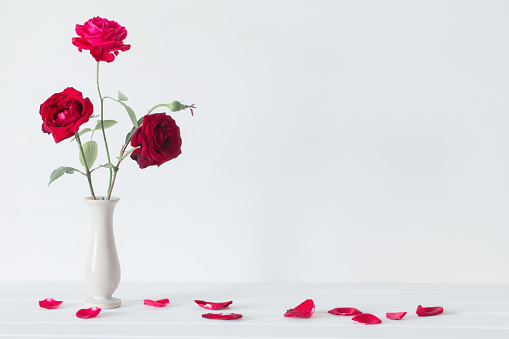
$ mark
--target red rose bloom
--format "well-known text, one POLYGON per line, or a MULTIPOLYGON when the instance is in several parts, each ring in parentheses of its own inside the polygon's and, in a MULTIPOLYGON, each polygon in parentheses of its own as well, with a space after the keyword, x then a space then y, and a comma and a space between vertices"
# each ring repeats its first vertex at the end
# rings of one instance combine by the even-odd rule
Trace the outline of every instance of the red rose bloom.
POLYGON ((155 165, 159 166, 164 163, 181 155, 181 147, 182 141, 180 135, 180 130, 173 118, 163 113, 157 113, 144 116, 142 125, 134 131, 130 144, 134 147, 140 147, 131 152, 131 158, 137 162, 140 168, 145 168, 149 166, 155 165))
POLYGON ((122 42, 126 37, 127 33, 125 27, 121 26, 116 22, 98 17, 94 17, 86 22, 82 25, 77 24, 75 30, 79 37, 72 38, 72 44, 78 48, 80 52, 83 50, 90 50, 90 52, 97 62, 104 61, 109 63, 113 61, 120 51, 126 51, 130 49, 131 45, 126 45, 122 42))
POLYGON ((83 98, 82 93, 69 86, 63 92, 54 94, 43 103, 40 107, 40 114, 43 120, 42 131, 52 135, 56 143, 73 136, 78 131, 80 126, 88 121, 93 112, 93 106, 89 98, 83 98))

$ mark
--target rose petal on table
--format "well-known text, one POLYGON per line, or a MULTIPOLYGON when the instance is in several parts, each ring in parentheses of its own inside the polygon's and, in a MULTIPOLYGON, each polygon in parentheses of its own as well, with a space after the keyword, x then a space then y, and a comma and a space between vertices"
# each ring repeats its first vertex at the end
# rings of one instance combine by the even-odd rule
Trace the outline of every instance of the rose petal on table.
POLYGON ((432 316, 437 315, 443 313, 443 307, 438 306, 434 307, 423 307, 420 305, 418 305, 416 312, 416 314, 420 317, 428 316, 432 316))
POLYGON ((58 301, 51 298, 49 298, 39 301, 39 306, 43 308, 50 309, 54 309, 59 307, 63 302, 64 301, 58 301))
POLYGON ((312 299, 307 299, 296 307, 292 309, 289 309, 284 315, 284 317, 291 317, 308 318, 312 316, 315 310, 315 305, 312 299))
POLYGON ((395 320, 400 320, 408 313, 406 312, 397 312, 391 313, 389 312, 385 314, 388 319, 395 320))
POLYGON ((194 300, 197 305, 203 308, 211 310, 218 310, 227 307, 232 304, 233 301, 223 302, 208 302, 201 300, 194 300))
POLYGON ((355 308, 351 308, 347 307, 348 308, 335 308, 331 310, 330 310, 327 312, 334 315, 349 316, 354 316, 362 313, 361 311, 355 308))
POLYGON ((169 304, 169 299, 161 299, 156 301, 148 299, 145 299, 144 301, 144 305, 156 307, 163 307, 169 304))
POLYGON ((202 317, 205 318, 210 319, 229 320, 234 320, 242 318, 243 316, 242 314, 230 313, 205 313, 207 314, 202 314, 202 317))
POLYGON ((90 318, 95 317, 101 312, 101 308, 97 307, 90 307, 92 308, 84 309, 80 309, 76 314, 77 317, 82 319, 86 319, 90 318))
POLYGON ((379 324, 383 321, 374 315, 365 313, 364 314, 360 314, 353 317, 352 320, 360 323, 367 324, 379 324))

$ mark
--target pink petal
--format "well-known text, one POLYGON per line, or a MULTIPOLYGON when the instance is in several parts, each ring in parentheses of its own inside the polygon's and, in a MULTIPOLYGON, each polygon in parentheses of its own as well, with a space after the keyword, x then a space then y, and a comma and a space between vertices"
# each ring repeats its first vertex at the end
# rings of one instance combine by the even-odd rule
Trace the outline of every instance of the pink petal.
POLYGON ((212 313, 208 313, 206 314, 202 314, 202 317, 205 318, 210 319, 229 320, 234 320, 242 318, 243 316, 242 314, 228 313, 220 313, 216 314, 212 313))
POLYGON ((90 307, 92 308, 84 309, 79 309, 81 310, 77 311, 76 316, 79 318, 86 319, 90 318, 95 317, 101 312, 101 308, 97 307, 90 307))
POLYGON ((406 312, 397 312, 393 313, 386 313, 386 317, 389 319, 394 320, 400 320, 408 313, 406 312))
POLYGON ((312 316, 315 310, 315 305, 312 299, 307 299, 299 305, 293 309, 289 309, 284 315, 286 317, 291 317, 308 318, 312 316))
POLYGON ((78 37, 76 38, 72 38, 72 44, 77 47, 78 47, 81 52, 82 49, 89 50, 93 47, 88 43, 88 42, 78 37))
POLYGON ((362 314, 362 312, 355 308, 335 308, 333 309, 328 311, 328 313, 335 315, 350 316, 354 316, 360 314, 362 314))
POLYGON ((428 316, 432 316, 437 315, 443 313, 443 307, 438 306, 436 307, 423 307, 420 305, 418 305, 416 312, 416 314, 420 317, 428 316))
POLYGON ((156 307, 163 307, 169 304, 169 299, 161 299, 156 301, 148 299, 145 299, 144 301, 144 305, 156 307))
POLYGON ((199 306, 206 309, 213 310, 218 310, 227 307, 232 304, 232 301, 215 303, 213 302, 207 302, 200 300, 195 300, 195 303, 199 306))
POLYGON ((367 324, 378 324, 382 322, 379 318, 371 314, 363 313, 365 314, 360 314, 353 317, 352 320, 360 323, 367 324))
POLYGON ((54 309, 59 307, 63 302, 64 301, 58 301, 51 298, 49 298, 39 301, 39 306, 43 308, 50 309, 54 309))

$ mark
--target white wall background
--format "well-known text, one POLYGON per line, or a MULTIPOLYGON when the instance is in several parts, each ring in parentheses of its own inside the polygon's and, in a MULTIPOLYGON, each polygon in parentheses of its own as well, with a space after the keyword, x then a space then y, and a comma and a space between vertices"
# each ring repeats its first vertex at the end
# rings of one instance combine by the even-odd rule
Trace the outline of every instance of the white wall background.
MULTIPOLYGON (((79 166, 76 145, 65 141, 56 146, 51 137, 42 133, 38 106, 52 94, 73 85, 99 106, 95 83, 95 62, 87 52, 79 53, 71 43, 75 25, 97 15, 118 21, 127 28, 131 50, 120 54, 112 64, 101 63, 102 94, 115 96, 119 88, 128 96, 130 105, 141 115, 153 105, 178 99, 198 105, 195 118, 186 113, 173 114, 182 130, 183 155, 159 168, 138 169, 133 161, 124 161, 114 193, 122 198, 116 210, 115 227, 124 280, 195 281, 458 282, 509 283, 509 38, 509 2, 499 1, 0 1, 0 171, 1 213, 0 280, 82 280, 89 235, 88 209, 82 200, 89 193, 84 177, 66 175, 47 188, 49 173, 61 165, 79 166)), ((121 122, 108 132, 111 148, 116 153, 131 124, 122 108, 107 101, 106 116, 121 122)), ((106 171, 96 181, 96 191, 106 191, 106 171)))

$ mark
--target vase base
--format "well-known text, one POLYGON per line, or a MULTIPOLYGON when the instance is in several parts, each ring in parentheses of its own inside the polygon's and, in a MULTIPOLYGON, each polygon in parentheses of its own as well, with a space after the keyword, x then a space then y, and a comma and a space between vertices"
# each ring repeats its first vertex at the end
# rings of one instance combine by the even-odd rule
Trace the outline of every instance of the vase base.
POLYGON ((98 307, 102 309, 108 309, 117 308, 121 306, 121 299, 117 298, 106 299, 104 300, 100 300, 92 298, 85 299, 85 303, 87 307, 98 307))

